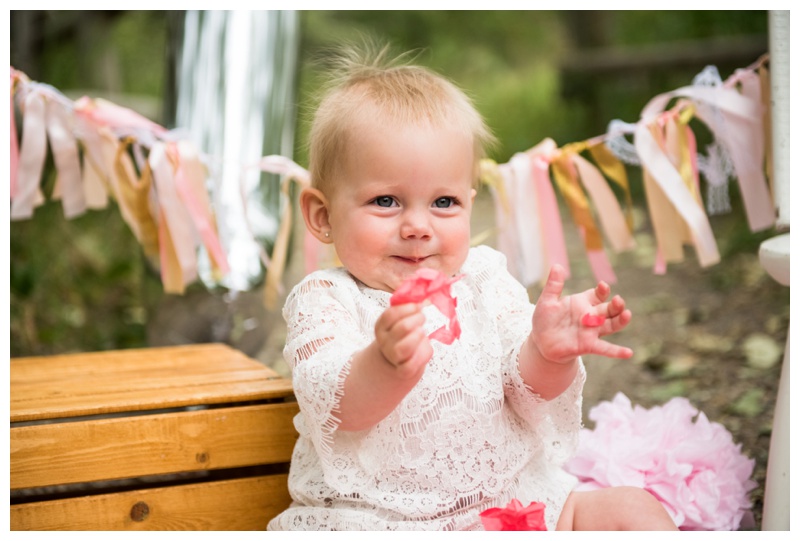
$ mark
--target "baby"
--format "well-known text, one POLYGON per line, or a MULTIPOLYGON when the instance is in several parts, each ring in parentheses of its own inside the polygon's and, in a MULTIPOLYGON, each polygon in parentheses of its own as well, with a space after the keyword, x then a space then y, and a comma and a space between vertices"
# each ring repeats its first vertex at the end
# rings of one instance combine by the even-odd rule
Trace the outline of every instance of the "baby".
POLYGON ((470 217, 476 192, 478 162, 493 138, 468 98, 451 83, 424 68, 386 60, 385 50, 373 55, 352 51, 341 56, 337 76, 316 111, 310 137, 310 168, 312 187, 301 191, 300 205, 308 230, 323 243, 332 243, 343 267, 314 272, 293 289, 283 311, 289 330, 284 355, 291 368, 300 412, 294 421, 299 434, 288 479, 293 505, 270 522, 269 529, 314 530, 481 530, 480 513, 490 507, 504 507, 512 500, 544 502, 547 529, 619 530, 676 529, 665 510, 649 493, 637 488, 624 487, 573 493, 577 480, 560 468, 575 449, 581 422, 581 393, 586 374, 580 356, 594 354, 617 358, 631 357, 631 350, 600 339, 626 327, 632 314, 604 282, 579 294, 562 297, 565 270, 554 265, 535 308, 523 287, 507 271, 503 255, 487 246, 470 248, 470 217), (447 319, 433 307, 412 303, 390 305, 391 294, 420 268, 461 277, 451 285, 462 334, 450 345, 428 338, 447 319), (587 314, 603 323, 591 326, 580 323, 587 314))

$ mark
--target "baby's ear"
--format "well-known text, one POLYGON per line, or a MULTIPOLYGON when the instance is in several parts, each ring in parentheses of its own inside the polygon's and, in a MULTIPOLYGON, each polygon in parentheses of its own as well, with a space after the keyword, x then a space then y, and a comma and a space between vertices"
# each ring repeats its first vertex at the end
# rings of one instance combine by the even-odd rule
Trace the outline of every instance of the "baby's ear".
POLYGON ((318 189, 307 187, 302 190, 299 199, 300 208, 302 212, 307 229, 320 241, 327 244, 333 243, 330 235, 331 227, 329 221, 329 212, 328 207, 329 203, 325 195, 318 189))

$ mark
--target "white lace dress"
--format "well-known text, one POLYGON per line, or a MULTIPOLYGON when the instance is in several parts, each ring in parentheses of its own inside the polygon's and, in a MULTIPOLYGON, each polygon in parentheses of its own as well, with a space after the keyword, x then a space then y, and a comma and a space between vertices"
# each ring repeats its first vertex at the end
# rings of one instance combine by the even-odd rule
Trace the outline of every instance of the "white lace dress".
MULTIPOLYGON (((533 307, 524 288, 507 272, 504 256, 488 247, 472 248, 461 271, 465 276, 451 287, 458 301, 457 313, 462 329, 461 337, 449 346, 433 341, 434 354, 418 384, 387 417, 371 429, 357 432, 338 431, 335 411, 353 355, 374 340, 374 323, 389 304, 390 293, 367 288, 343 269, 319 270, 305 278, 291 293, 283 310, 289 329, 284 355, 292 368, 295 393, 301 409, 294 422, 300 436, 293 453, 289 477, 292 505, 268 524, 270 530, 455 530, 482 529, 479 512, 491 507, 503 507, 516 497, 524 506, 535 500, 545 503, 547 528, 553 530, 565 500, 577 480, 560 468, 575 450, 581 421, 581 396, 585 375, 582 363, 577 377, 566 391, 551 401, 543 401, 526 387, 519 374, 517 360, 519 349, 530 331, 533 307)), ((447 320, 431 305, 424 309, 431 332, 447 320)))

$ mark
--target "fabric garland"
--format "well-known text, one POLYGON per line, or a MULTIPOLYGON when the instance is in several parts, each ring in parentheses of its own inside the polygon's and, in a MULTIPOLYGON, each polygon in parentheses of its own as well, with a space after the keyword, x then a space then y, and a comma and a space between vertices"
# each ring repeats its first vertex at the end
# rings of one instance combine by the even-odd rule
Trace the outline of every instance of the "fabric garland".
MULTIPOLYGON (((631 189, 624 164, 641 167, 647 213, 653 228, 657 248, 653 268, 655 273, 664 273, 669 263, 683 261, 685 245, 693 248, 701 266, 717 264, 720 257, 708 216, 727 210, 727 179, 737 179, 751 231, 759 231, 775 225, 772 179, 768 56, 723 81, 712 66, 697 76, 691 85, 655 96, 645 105, 636 124, 613 120, 606 134, 560 147, 550 138, 500 164, 487 159, 480 163, 480 179, 494 198, 497 246, 507 257, 510 271, 527 287, 545 280, 551 265, 558 263, 571 272, 556 192, 560 195, 583 244, 594 278, 611 283, 617 281, 605 247, 616 253, 634 249, 631 189), (700 152, 692 129, 692 121, 706 124, 715 140, 700 152), (706 202, 701 191, 700 176, 706 180, 706 202)), ((11 67, 10 218, 16 220, 29 219, 46 198, 40 187, 49 145, 57 175, 50 198, 61 201, 65 218, 72 219, 89 209, 104 209, 112 198, 149 260, 159 267, 165 292, 181 294, 197 277, 198 250, 206 249, 215 275, 224 276, 230 269, 218 232, 208 189, 208 157, 201 156, 190 142, 135 112, 102 99, 82 98, 73 103, 51 86, 30 81, 25 74, 11 67)), ((242 173, 253 168, 281 176, 282 211, 271 256, 260 248, 266 271, 264 298, 266 306, 277 307, 293 224, 292 182, 301 188, 310 185, 308 171, 285 156, 266 156, 255 164, 242 166, 242 173)), ((303 252, 306 272, 338 263, 334 250, 305 231, 303 252)), ((472 239, 483 240, 493 231, 485 231, 472 239)))

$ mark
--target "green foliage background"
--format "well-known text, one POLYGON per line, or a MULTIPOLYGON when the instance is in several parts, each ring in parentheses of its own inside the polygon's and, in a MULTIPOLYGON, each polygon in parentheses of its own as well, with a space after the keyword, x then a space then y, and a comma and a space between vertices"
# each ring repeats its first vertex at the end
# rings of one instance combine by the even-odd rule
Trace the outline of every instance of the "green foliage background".
MULTIPOLYGON (((493 156, 499 163, 549 137, 562 144, 602 134, 611 118, 634 122, 651 96, 688 84, 704 65, 687 61, 680 65, 601 74, 565 72, 564 68, 580 51, 605 50, 629 52, 662 51, 665 56, 676 47, 693 43, 711 57, 717 44, 761 41, 766 52, 767 15, 765 11, 631 11, 577 12, 555 11, 306 11, 301 14, 301 62, 298 68, 298 118, 296 162, 305 164, 306 120, 319 79, 311 60, 339 41, 365 35, 389 42, 399 51, 419 49, 418 61, 446 75, 470 94, 501 142, 493 156)), ((49 202, 35 212, 34 219, 10 223, 10 339, 12 356, 147 346, 147 323, 162 294, 157 274, 146 264, 138 245, 114 206, 66 221, 57 202, 49 202)), ((15 50, 15 33, 23 31, 20 12, 11 12, 11 64, 37 80, 54 86, 71 97, 111 95, 149 106, 139 111, 172 128, 163 111, 170 111, 170 59, 174 54, 176 13, 160 11, 92 12, 35 12, 40 37, 35 55, 29 65, 14 65, 25 51, 15 50), (71 27, 84 29, 80 32, 64 32, 71 27)), ((758 58, 755 53, 749 60, 724 58, 717 64, 723 78, 758 58)), ((764 237, 734 230, 733 249, 752 248, 764 237)), ((53 187, 52 167, 43 183, 47 194, 53 187)))

